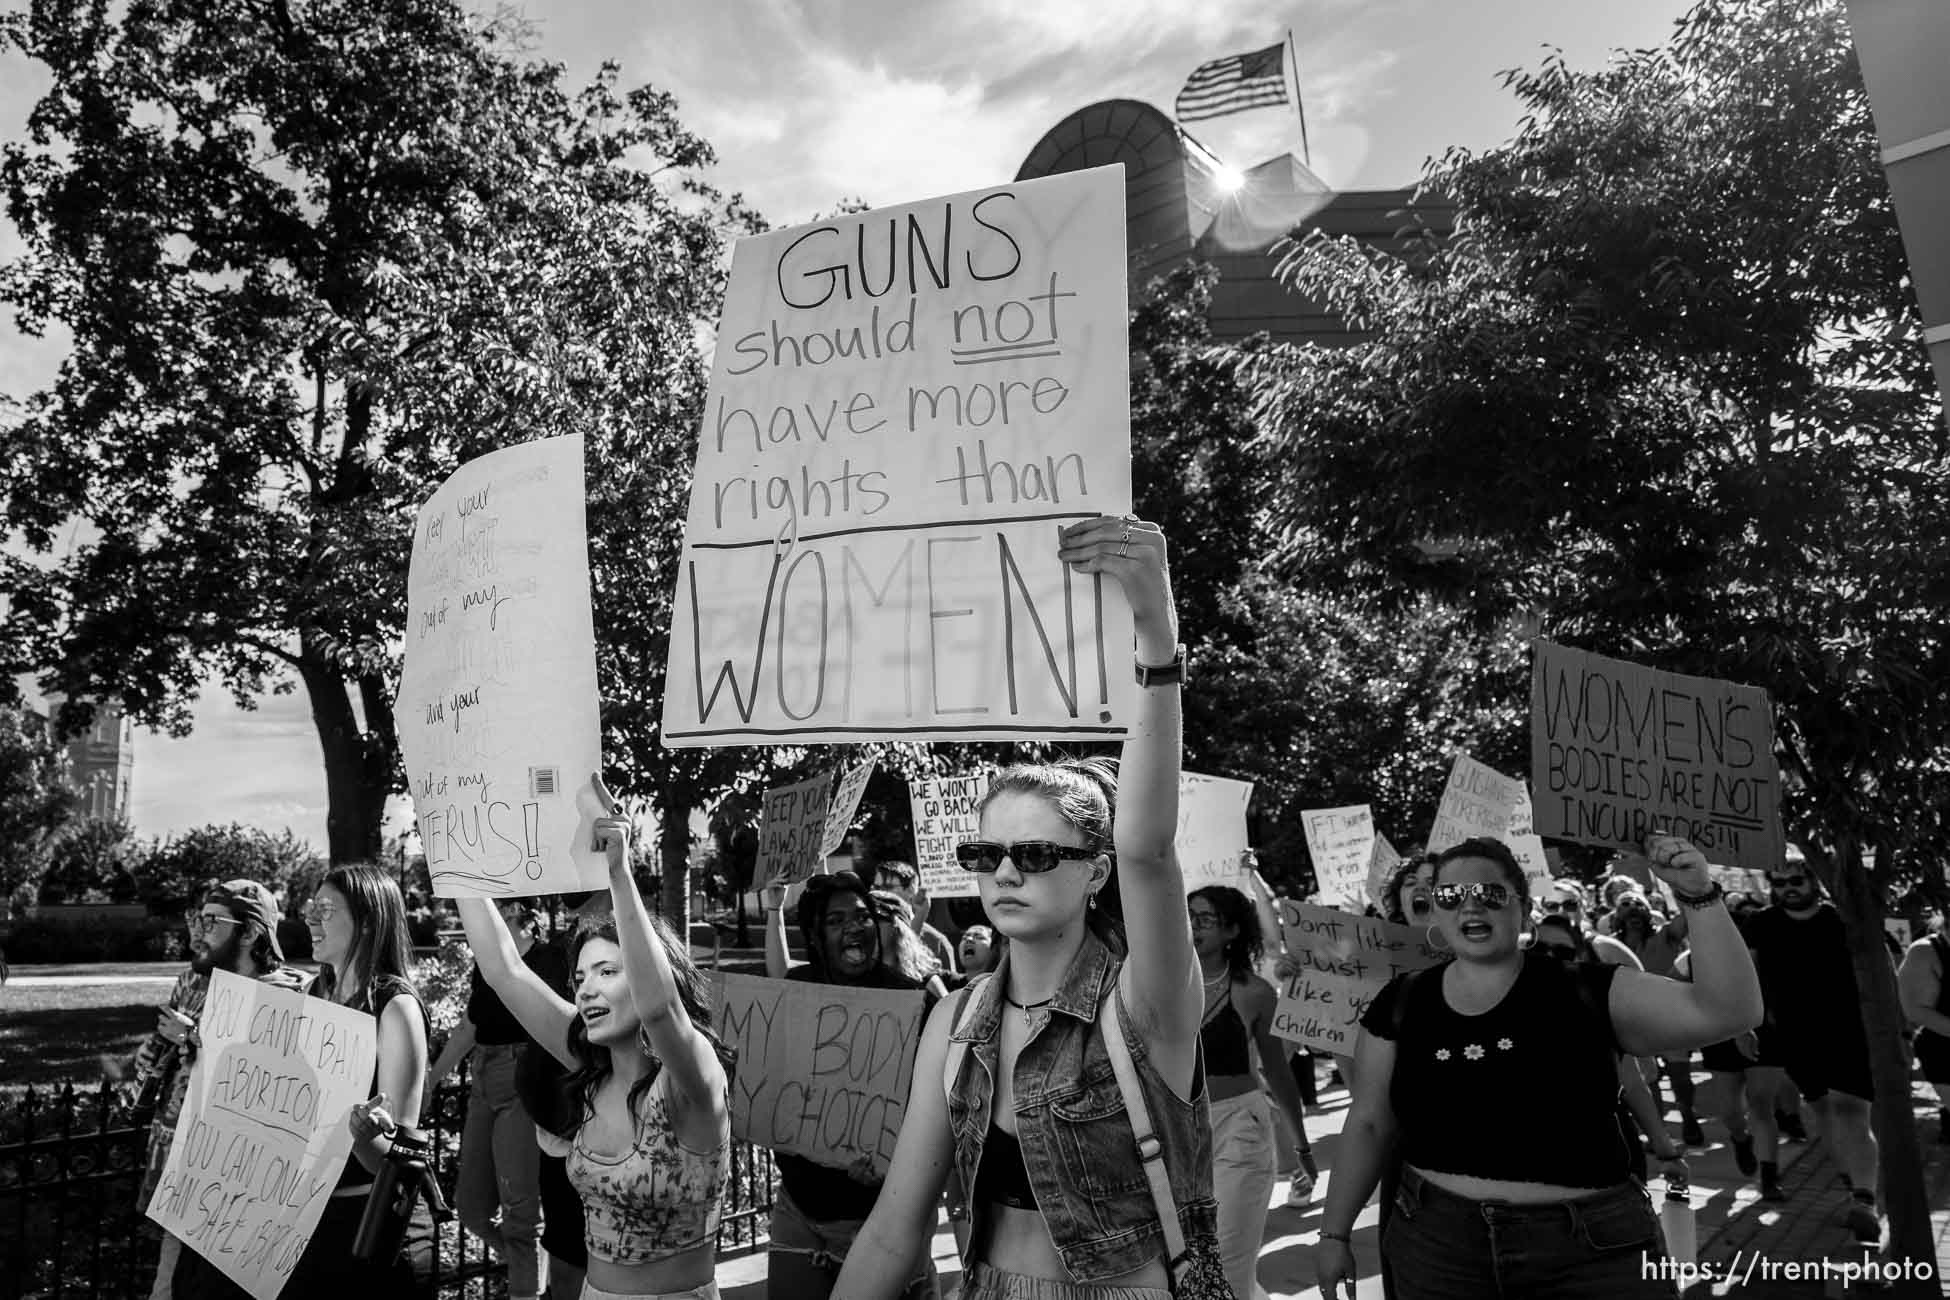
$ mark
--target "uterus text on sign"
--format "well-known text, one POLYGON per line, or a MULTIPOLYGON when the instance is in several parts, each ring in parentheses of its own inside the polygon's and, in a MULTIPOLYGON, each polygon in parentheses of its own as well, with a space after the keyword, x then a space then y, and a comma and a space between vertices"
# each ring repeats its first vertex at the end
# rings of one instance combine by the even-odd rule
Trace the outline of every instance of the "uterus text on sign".
POLYGON ((1089 739, 1121 736, 1136 693, 1129 668, 1132 623, 1118 584, 1058 562, 1058 528, 1093 516, 1125 514, 1130 508, 1127 305, 1122 170, 1104 168, 833 219, 739 241, 719 330, 676 591, 662 740, 672 746, 906 739, 1089 739))

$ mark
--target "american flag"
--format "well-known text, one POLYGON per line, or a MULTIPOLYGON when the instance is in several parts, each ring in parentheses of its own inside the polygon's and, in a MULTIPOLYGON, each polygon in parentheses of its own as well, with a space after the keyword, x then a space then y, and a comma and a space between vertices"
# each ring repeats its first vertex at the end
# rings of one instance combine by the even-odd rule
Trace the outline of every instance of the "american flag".
POLYGON ((1289 102, 1284 65, 1285 44, 1277 43, 1263 49, 1213 60, 1197 67, 1177 97, 1175 105, 1177 119, 1184 123, 1289 102))

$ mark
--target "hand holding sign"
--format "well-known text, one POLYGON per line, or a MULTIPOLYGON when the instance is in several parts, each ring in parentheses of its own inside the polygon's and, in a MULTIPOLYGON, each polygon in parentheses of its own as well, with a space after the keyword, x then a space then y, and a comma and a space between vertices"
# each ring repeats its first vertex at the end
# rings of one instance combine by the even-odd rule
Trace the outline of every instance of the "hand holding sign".
POLYGON ((1170 588, 1166 541, 1159 525, 1128 515, 1121 517, 1102 516, 1060 528, 1058 557, 1080 572, 1113 576, 1124 590, 1137 630, 1163 630, 1176 640, 1176 616, 1170 588))
POLYGON ((349 1126, 356 1141, 370 1144, 381 1136, 390 1136, 396 1132, 398 1125, 386 1108, 389 1099, 385 1092, 381 1091, 366 1101, 353 1104, 349 1112, 349 1126))
POLYGON ((610 871, 626 870, 632 827, 627 817, 619 815, 626 811, 608 790, 599 771, 592 776, 592 788, 603 815, 595 821, 592 834, 594 847, 606 853, 610 871))
POLYGON ((1670 887, 1683 893, 1696 894, 1706 891, 1712 884, 1709 864, 1704 854, 1687 840, 1676 836, 1655 835, 1646 838, 1644 852, 1652 872, 1670 887))

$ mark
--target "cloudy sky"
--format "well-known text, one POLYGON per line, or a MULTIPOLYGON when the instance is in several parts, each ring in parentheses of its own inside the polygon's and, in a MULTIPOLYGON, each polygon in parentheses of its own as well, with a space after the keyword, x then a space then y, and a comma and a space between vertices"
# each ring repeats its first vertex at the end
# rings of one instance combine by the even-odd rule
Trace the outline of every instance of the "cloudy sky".
MULTIPOLYGON (((1006 181, 1043 133, 1073 110, 1105 97, 1138 98, 1168 109, 1182 82, 1201 61, 1265 46, 1294 31, 1315 171, 1337 190, 1397 188, 1414 182, 1426 158, 1451 146, 1490 147, 1513 133, 1518 110, 1497 79, 1503 69, 1533 65, 1554 45, 1575 66, 1597 66, 1612 49, 1662 44, 1687 0, 1175 0, 636 0, 530 0, 540 56, 565 64, 573 81, 584 81, 605 57, 621 61, 625 84, 651 83, 676 93, 685 122, 718 148, 717 183, 746 197, 776 225, 794 224, 851 197, 882 205, 1006 181)), ((247 714, 213 691, 198 704, 195 735, 175 740, 138 733, 133 814, 140 832, 160 835, 213 820, 291 828, 323 845, 325 802, 318 749, 302 693, 271 698, 247 714)), ((1229 162, 1244 168, 1300 144, 1291 111, 1275 109, 1195 124, 1192 132, 1229 162)), ((25 395, 59 364, 59 343, 21 338, 0 320, 0 392, 25 395)), ((0 137, 18 138, 41 81, 24 61, 0 59, 0 137)), ((19 247, 0 223, 0 257, 19 247)))

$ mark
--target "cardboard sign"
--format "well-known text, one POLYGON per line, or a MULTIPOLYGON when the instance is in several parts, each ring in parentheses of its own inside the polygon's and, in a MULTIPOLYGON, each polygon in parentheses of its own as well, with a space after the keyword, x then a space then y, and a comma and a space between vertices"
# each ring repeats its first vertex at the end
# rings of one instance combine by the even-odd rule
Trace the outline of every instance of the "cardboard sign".
POLYGON ((838 781, 828 812, 820 843, 820 855, 822 859, 834 853, 845 839, 852 827, 862 798, 876 766, 871 761, 849 768, 838 781))
POLYGON ((600 888, 607 883, 604 855, 592 847, 592 823, 600 815, 590 779, 601 763, 597 680, 585 525, 583 441, 578 435, 529 442, 490 453, 462 466, 437 489, 417 517, 408 578, 405 650, 396 710, 401 751, 434 893, 444 897, 525 896, 600 888))
POLYGON ((1360 1018, 1382 988, 1396 975, 1436 964, 1448 955, 1428 944, 1425 935, 1417 929, 1323 907, 1282 900, 1280 904, 1281 931, 1288 958, 1301 969, 1280 984, 1272 1031, 1284 1039, 1340 1055, 1352 1054, 1360 1018))
POLYGON ((758 853, 753 877, 766 884, 795 884, 817 873, 828 852, 824 846, 834 782, 833 774, 825 772, 803 781, 766 790, 763 799, 758 853))
POLYGON ((1385 836, 1376 832, 1366 883, 1367 900, 1378 908, 1383 907, 1383 896, 1389 876, 1402 861, 1402 857, 1385 836))
POLYGON ((827 220, 741 240, 735 247, 717 341, 676 588, 661 739, 668 746, 720 746, 893 738, 920 740, 1106 739, 1123 735, 1135 696, 1130 612, 1116 580, 1077 572, 1056 558, 1059 526, 1131 508, 1124 169, 1104 167, 827 220))
POLYGON ((1510 848, 1534 888, 1551 877, 1541 838, 1534 833, 1530 793, 1522 781, 1506 776, 1460 752, 1455 759, 1427 844, 1428 852, 1440 852, 1469 838, 1484 837, 1500 840, 1510 848))
POLYGON ((955 857, 955 845, 977 836, 979 829, 977 807, 990 782, 984 774, 934 778, 910 783, 910 799, 917 857, 916 865, 929 898, 979 897, 977 875, 962 868, 955 857))
POLYGON ((298 1263, 352 1148, 349 1108, 370 1095, 375 1057, 375 1020, 367 1014, 219 970, 214 971, 199 1023, 201 1042, 169 1155, 145 1213, 257 1300, 274 1300, 298 1263))
POLYGON ((1242 858, 1250 844, 1246 818, 1254 783, 1181 771, 1175 848, 1187 890, 1217 883, 1246 891, 1249 869, 1242 858))
POLYGON ((1362 906, 1376 857, 1377 837, 1370 805, 1358 805, 1341 808, 1303 811, 1303 826, 1321 901, 1331 904, 1351 906, 1358 911, 1362 906))
POLYGON ((1781 863, 1785 847, 1779 815, 1779 779, 1775 756, 1772 706, 1764 692, 1754 688, 1655 670, 1541 641, 1535 642, 1532 680, 1533 770, 1537 783, 1537 830, 1545 835, 1591 845, 1637 848, 1649 834, 1670 834, 1686 838, 1715 862, 1764 870, 1781 863))
POLYGON ((1771 895, 1765 871, 1749 868, 1731 868, 1714 865, 1709 868, 1711 876, 1729 894, 1746 894, 1765 902, 1771 895))
POLYGON ((923 1022, 924 995, 918 991, 883 990, 715 973, 716 1023, 720 1035, 739 1052, 732 1090, 732 1132, 740 1139, 843 1169, 865 1160, 879 1176, 887 1171, 904 1115, 923 1022))

